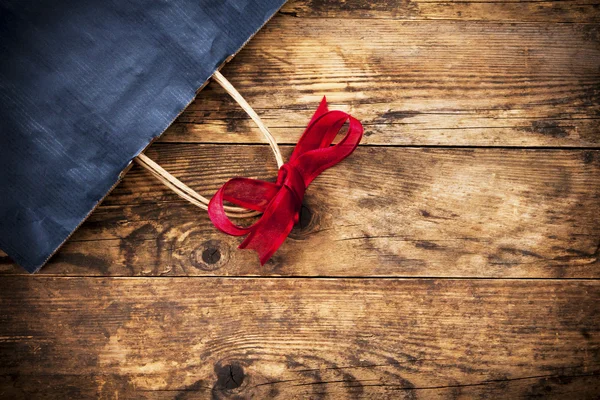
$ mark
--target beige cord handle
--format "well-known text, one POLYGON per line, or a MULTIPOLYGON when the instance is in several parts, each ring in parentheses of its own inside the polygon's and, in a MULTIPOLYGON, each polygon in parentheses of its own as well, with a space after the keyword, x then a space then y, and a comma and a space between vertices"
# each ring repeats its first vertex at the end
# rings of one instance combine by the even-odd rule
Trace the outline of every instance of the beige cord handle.
MULTIPOLYGON (((165 170, 141 152, 134 160, 141 166, 146 169, 163 184, 173 190, 177 195, 204 210, 208 209, 209 200, 196 192, 165 170)), ((274 154, 279 168, 283 165, 283 159, 276 141, 268 129, 256 113, 240 94, 220 72, 216 71, 212 76, 214 80, 222 86, 225 90, 244 110, 256 124, 268 141, 274 154)), ((259 212, 238 207, 224 206, 226 213, 229 217, 240 218, 255 216, 260 214, 259 212)))
POLYGON ((219 71, 216 71, 213 75, 213 79, 222 86, 229 95, 236 101, 255 123, 261 131, 269 143, 274 154, 279 168, 284 164, 280 150, 276 141, 268 129, 256 113, 241 95, 219 71))

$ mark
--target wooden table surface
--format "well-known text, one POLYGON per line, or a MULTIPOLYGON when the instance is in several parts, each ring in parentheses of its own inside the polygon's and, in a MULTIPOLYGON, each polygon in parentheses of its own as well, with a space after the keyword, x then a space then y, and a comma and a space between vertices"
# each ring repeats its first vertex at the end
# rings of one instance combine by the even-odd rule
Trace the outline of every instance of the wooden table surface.
MULTIPOLYGON (((182 399, 271 398, 324 399, 347 398, 599 398, 600 386, 600 6, 597 0, 558 1, 300 0, 288 3, 222 71, 258 111, 288 155, 324 93, 334 108, 349 111, 363 121, 366 130, 362 146, 347 160, 322 174, 308 189, 300 223, 272 259, 261 267, 254 252, 236 250, 241 239, 224 235, 212 227, 205 213, 184 202, 136 166, 39 274, 31 277, 0 254, 0 398, 113 398, 182 399)), ((237 175, 267 179, 277 176, 275 161, 250 120, 217 84, 211 82, 147 154, 199 192, 210 195, 229 178, 237 175)))

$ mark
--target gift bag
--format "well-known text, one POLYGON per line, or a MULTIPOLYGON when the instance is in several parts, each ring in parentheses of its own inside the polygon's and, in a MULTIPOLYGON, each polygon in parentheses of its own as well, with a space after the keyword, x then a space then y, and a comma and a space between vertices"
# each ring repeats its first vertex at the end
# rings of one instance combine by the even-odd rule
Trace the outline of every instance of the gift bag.
POLYGON ((285 0, 183 0, 175 2, 151 1, 114 2, 110 1, 60 1, 39 0, 34 2, 0 1, 0 33, 3 61, 0 68, 0 248, 29 272, 37 272, 119 181, 132 162, 137 162, 183 198, 208 211, 216 227, 227 233, 246 237, 240 247, 256 249, 263 264, 282 243, 296 221, 306 186, 322 171, 338 162, 352 152, 360 140, 363 128, 357 120, 342 112, 328 111, 324 100, 318 108, 288 163, 284 163, 275 140, 258 116, 219 71, 220 67, 238 51, 283 4, 285 0), (189 188, 143 154, 146 147, 163 133, 211 77, 227 90, 257 124, 271 146, 280 169, 277 182, 263 182, 240 178, 227 182, 210 201, 189 188), (261 219, 249 227, 236 226, 229 218, 260 215, 261 219), (350 120, 347 134, 336 146, 329 146, 345 122, 350 120))

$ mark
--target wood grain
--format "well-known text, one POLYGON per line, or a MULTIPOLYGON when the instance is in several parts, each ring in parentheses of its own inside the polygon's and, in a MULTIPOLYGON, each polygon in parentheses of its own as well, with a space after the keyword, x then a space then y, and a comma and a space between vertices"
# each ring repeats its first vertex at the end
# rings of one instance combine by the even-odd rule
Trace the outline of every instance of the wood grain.
MULTIPOLYGON (((41 272, 47 274, 105 275, 279 275, 306 276, 385 276, 587 278, 600 276, 600 151, 523 150, 497 149, 440 149, 361 147, 347 160, 322 174, 308 189, 301 222, 271 260, 261 268, 254 252, 235 249, 242 239, 216 232, 205 212, 182 201, 143 170, 133 167, 124 180, 41 272)), ((170 144, 153 146, 148 155, 202 194, 210 195, 229 178, 237 175, 270 179, 276 176, 275 163, 267 146, 177 145, 170 144)), ((3 273, 22 273, 7 260, 1 264, 3 273)), ((288 157, 291 147, 285 146, 283 155, 288 157)))
MULTIPOLYGON (((217 232, 203 212, 182 201, 136 166, 37 276, 28 276, 0 251, 0 398, 21 399, 173 399, 347 399, 597 398, 600 391, 600 95, 600 7, 595 0, 560 1, 468 0, 445 2, 430 0, 300 0, 290 1, 222 71, 258 111, 280 143, 295 144, 322 95, 326 95, 332 107, 351 112, 365 124, 364 144, 346 161, 324 173, 309 187, 298 226, 270 262, 261 268, 254 253, 235 249, 240 240, 217 232)), ((233 175, 274 179, 275 161, 250 120, 217 85, 210 83, 147 154, 198 191, 208 196, 233 175)))
MULTIPOLYGON (((414 22, 374 19, 295 18, 283 15, 276 17, 224 68, 223 73, 257 110, 280 143, 295 143, 321 98, 325 94, 333 107, 351 112, 367 126, 363 143, 389 145, 544 146, 599 147, 600 141, 600 24, 508 23, 479 23, 455 21, 426 21, 414 22)), ((260 134, 240 108, 217 85, 209 84, 162 138, 163 142, 250 143, 261 142, 260 134)))
POLYGON ((3 311, 0 327, 0 395, 13 398, 58 398, 57 393, 80 398, 166 398, 355 398, 516 398, 542 396, 552 398, 595 398, 600 388, 600 348, 599 313, 600 289, 598 282, 514 280, 280 279, 153 278, 121 279, 4 277, 0 281, 0 306, 3 311))
POLYGON ((491 21, 503 21, 520 22, 529 21, 552 22, 600 22, 600 7, 596 0, 558 1, 478 0, 445 1, 433 0, 388 0, 380 1, 358 0, 294 0, 287 3, 280 12, 284 14, 304 18, 338 18, 431 20, 491 21))

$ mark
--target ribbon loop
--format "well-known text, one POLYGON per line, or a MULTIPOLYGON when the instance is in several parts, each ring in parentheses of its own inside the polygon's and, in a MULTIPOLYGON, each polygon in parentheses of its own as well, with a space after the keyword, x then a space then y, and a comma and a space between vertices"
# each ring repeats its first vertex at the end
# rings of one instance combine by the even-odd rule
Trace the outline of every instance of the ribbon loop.
POLYGON ((324 97, 295 148, 289 162, 280 167, 276 183, 244 178, 234 178, 225 183, 212 198, 208 206, 208 214, 214 225, 223 232, 237 236, 248 235, 238 248, 251 248, 257 251, 262 266, 280 246, 298 221, 303 198, 307 187, 320 173, 343 160, 355 150, 362 138, 363 128, 360 122, 348 114, 341 111, 328 111, 326 99, 324 97), (225 213, 223 201, 227 201, 245 208, 263 212, 259 220, 249 227, 241 227, 232 223, 225 213), (331 145, 337 134, 348 120, 348 131, 342 140, 335 145, 331 145))

